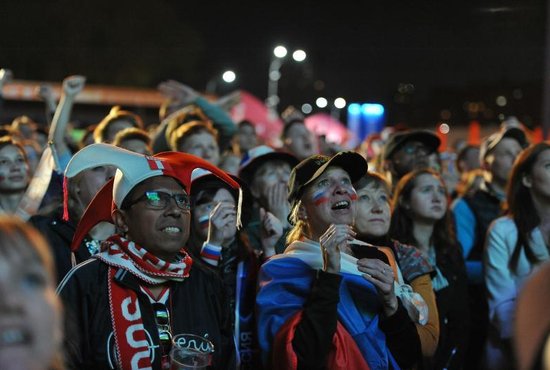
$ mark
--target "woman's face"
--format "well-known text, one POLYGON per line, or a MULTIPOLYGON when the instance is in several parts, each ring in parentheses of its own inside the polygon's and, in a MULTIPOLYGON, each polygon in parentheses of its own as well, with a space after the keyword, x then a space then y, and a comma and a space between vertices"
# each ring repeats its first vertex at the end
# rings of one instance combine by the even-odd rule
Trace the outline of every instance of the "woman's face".
POLYGON ((445 188, 438 178, 430 174, 421 174, 416 178, 414 187, 411 192, 410 205, 410 209, 413 214, 413 219, 420 221, 435 222, 444 217, 447 207, 447 201, 445 188))
MULTIPOLYGON (((193 208, 193 226, 195 231, 202 240, 207 240, 210 215, 211 212, 218 203, 227 203, 235 207, 235 200, 229 191, 225 188, 221 188, 216 192, 212 201, 198 205, 193 208)), ((231 229, 227 232, 234 236, 236 232, 236 218, 233 216, 227 216, 234 218, 231 223, 234 227, 231 234, 231 229)))
POLYGON ((311 184, 307 188, 302 198, 302 205, 304 210, 302 218, 306 217, 305 221, 309 224, 314 239, 322 235, 331 224, 342 224, 353 225, 357 195, 353 187, 348 173, 339 167, 329 167, 324 173, 311 184))
POLYGON ((0 149, 0 192, 14 192, 23 191, 27 186, 30 180, 29 175, 29 166, 23 154, 17 146, 11 145, 7 145, 0 149))
POLYGON ((217 166, 220 159, 219 148, 215 138, 209 132, 198 132, 179 142, 178 151, 191 154, 200 157, 217 166))
POLYGON ((391 212, 390 209, 389 197, 384 187, 375 182, 372 182, 365 187, 357 190, 357 195, 358 199, 356 208, 357 212, 356 217, 355 228, 359 235, 378 237, 384 236, 389 232, 391 212))
POLYGON ((550 150, 548 149, 540 153, 531 171, 531 174, 528 179, 523 180, 531 190, 531 193, 542 199, 550 200, 550 150))
POLYGON ((9 255, 0 257, 0 362, 2 369, 42 369, 47 368, 59 347, 61 339, 61 321, 60 304, 54 290, 54 283, 41 263, 36 259, 30 259, 17 252, 9 255))

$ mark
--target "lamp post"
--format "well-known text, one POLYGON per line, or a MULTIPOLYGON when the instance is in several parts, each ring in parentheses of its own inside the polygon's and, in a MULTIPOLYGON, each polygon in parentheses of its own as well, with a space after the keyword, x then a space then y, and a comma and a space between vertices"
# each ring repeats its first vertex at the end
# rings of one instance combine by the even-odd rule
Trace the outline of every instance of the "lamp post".
MULTIPOLYGON (((268 87, 266 104, 272 114, 277 115, 277 107, 280 101, 278 93, 278 83, 281 77, 280 69, 289 51, 283 46, 280 45, 274 48, 269 68, 268 79, 268 87)), ((306 55, 305 51, 298 49, 293 52, 292 57, 294 61, 301 62, 306 59, 306 55)))

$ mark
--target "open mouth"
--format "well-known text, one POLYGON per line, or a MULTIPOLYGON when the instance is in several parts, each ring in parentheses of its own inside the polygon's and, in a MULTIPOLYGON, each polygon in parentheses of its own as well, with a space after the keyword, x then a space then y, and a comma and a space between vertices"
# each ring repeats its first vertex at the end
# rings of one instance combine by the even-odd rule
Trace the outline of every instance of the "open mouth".
POLYGON ((0 347, 13 346, 29 344, 31 341, 31 336, 28 330, 21 328, 12 327, 8 327, 0 331, 0 347))
POLYGON ((351 204, 349 201, 345 200, 337 202, 336 203, 332 205, 331 209, 334 210, 345 210, 349 209, 351 204))

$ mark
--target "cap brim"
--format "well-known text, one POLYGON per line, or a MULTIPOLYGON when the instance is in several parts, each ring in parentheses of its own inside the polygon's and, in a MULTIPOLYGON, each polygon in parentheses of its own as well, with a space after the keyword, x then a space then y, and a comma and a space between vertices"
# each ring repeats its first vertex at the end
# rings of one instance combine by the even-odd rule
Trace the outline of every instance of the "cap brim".
POLYGON ((359 154, 355 152, 347 151, 345 152, 340 152, 335 155, 318 169, 310 179, 301 188, 303 189, 314 181, 319 177, 330 167, 340 167, 349 174, 352 183, 357 181, 368 172, 368 162, 359 154))
POLYGON ((431 132, 426 130, 417 130, 410 132, 406 132, 402 134, 398 133, 395 135, 400 135, 402 136, 399 140, 389 152, 384 153, 384 157, 385 159, 389 158, 402 147, 408 142, 413 141, 417 141, 425 145, 429 150, 429 154, 433 153, 440 147, 441 141, 438 136, 431 132))

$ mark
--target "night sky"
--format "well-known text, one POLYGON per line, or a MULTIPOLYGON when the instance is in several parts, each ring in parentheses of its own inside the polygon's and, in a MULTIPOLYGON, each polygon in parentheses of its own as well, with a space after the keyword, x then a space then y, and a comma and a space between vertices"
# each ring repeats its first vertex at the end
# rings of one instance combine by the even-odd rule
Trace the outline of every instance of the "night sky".
MULTIPOLYGON (((496 95, 507 95, 510 103, 506 108, 493 108, 493 120, 500 113, 515 114, 533 124, 540 120, 546 13, 545 2, 532 0, 512 1, 456 1, 342 1, 325 4, 318 1, 234 2, 156 0, 112 1, 79 1, 71 0, 35 1, 4 1, 0 11, 0 66, 12 69, 17 79, 59 81, 69 74, 85 74, 89 84, 108 84, 154 88, 162 79, 173 78, 202 91, 209 80, 229 68, 238 74, 237 88, 248 90, 263 100, 266 96, 268 68, 273 47, 281 42, 290 50, 302 47, 308 54, 306 62, 299 64, 289 61, 283 65, 279 89, 282 109, 289 104, 300 105, 321 96, 331 99, 341 95, 349 102, 381 102, 388 107, 390 121, 420 125, 438 120, 442 109, 449 110, 457 124, 471 119, 463 109, 464 101, 482 101, 488 106, 493 106, 496 95)), ((231 90, 219 82, 218 91, 221 95, 231 90)))

